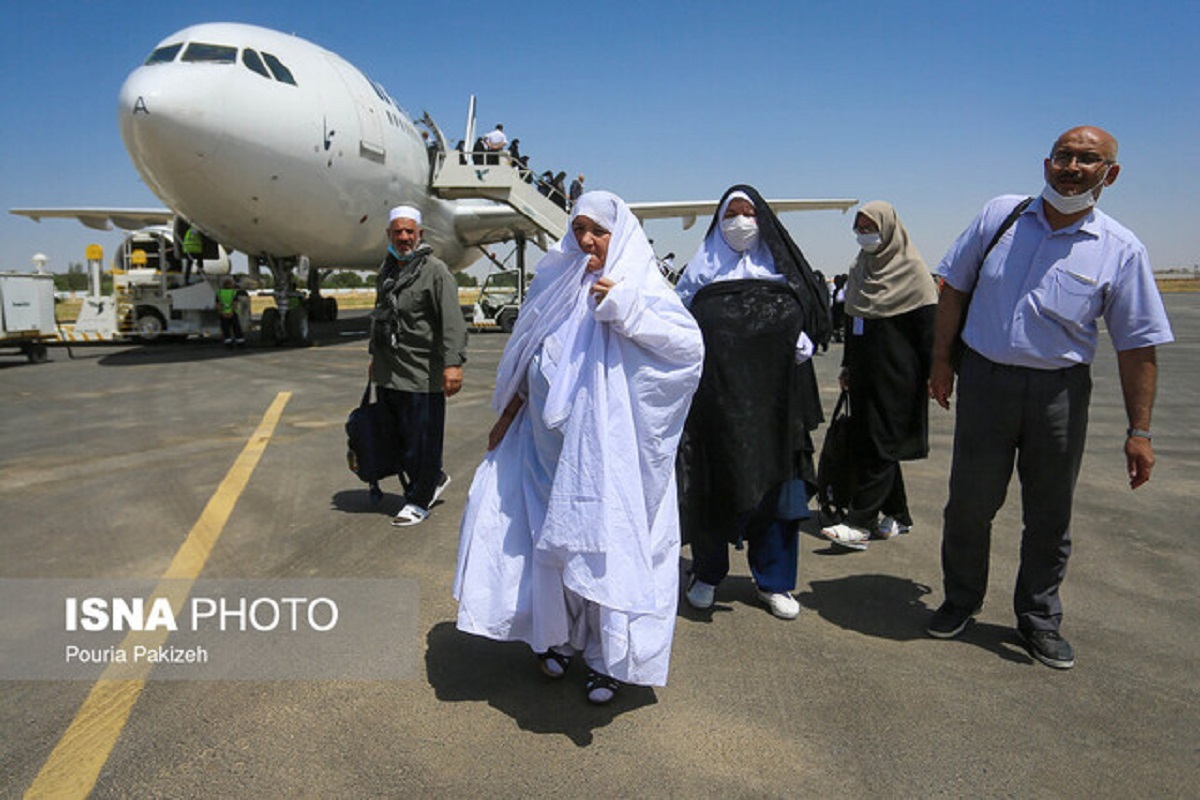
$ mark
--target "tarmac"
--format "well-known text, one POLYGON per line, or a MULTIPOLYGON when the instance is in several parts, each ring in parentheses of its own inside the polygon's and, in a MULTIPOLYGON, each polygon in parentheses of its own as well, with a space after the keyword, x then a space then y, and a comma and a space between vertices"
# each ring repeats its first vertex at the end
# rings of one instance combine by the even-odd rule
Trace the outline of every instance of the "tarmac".
MULTIPOLYGON (((609 707, 587 705, 578 664, 558 683, 542 677, 527 647, 474 638, 456 631, 452 589, 461 509, 494 416, 488 404, 505 334, 472 334, 465 389, 449 401, 445 464, 454 481, 425 524, 400 530, 388 524, 400 501, 396 480, 378 505, 346 466, 344 422, 366 382, 365 321, 360 315, 315 327, 316 347, 231 350, 204 342, 52 349, 48 365, 0 357, 0 579, 160 577, 165 573, 250 441, 265 445, 203 562, 202 579, 411 579, 419 585, 416 634, 393 644, 398 656, 415 656, 415 678, 391 680, 149 680, 132 688, 127 713, 103 715, 117 736, 109 748, 100 744, 99 723, 76 720, 94 688, 88 681, 6 680, 0 683, 0 797, 59 792, 92 797, 930 797, 1195 797, 1200 791, 1200 547, 1196 508, 1200 469, 1200 293, 1165 296, 1177 343, 1159 349, 1160 378, 1153 427, 1157 464, 1149 485, 1129 491, 1122 452, 1126 423, 1111 345, 1102 340, 1096 365, 1087 451, 1075 501, 1073 554, 1063 593, 1066 635, 1076 647, 1076 668, 1058 672, 1030 659, 1014 634, 1011 604, 1021 522, 1016 482, 995 525, 989 593, 983 612, 958 641, 933 640, 923 630, 940 599, 940 515, 945 499, 954 415, 931 405, 931 457, 903 467, 915 524, 912 533, 854 552, 835 549, 807 521, 801 540, 798 620, 778 621, 757 601, 744 558, 738 553, 712 612, 696 613, 681 600, 667 688, 625 687, 609 707), (281 391, 291 393, 269 438, 255 430, 281 391)), ((826 413, 832 412, 841 350, 836 344, 816 359, 826 413)))

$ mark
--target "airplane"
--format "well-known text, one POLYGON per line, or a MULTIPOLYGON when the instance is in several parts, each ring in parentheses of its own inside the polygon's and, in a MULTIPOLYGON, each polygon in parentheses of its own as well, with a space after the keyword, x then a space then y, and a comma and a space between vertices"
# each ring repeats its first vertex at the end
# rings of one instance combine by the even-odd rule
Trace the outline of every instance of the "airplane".
MULTIPOLYGON (((300 37, 257 26, 235 23, 204 23, 185 28, 163 39, 127 78, 119 93, 118 114, 122 139, 137 171, 167 209, 14 209, 10 212, 34 218, 71 217, 98 229, 171 223, 193 225, 212 241, 247 254, 254 269, 263 264, 274 274, 278 305, 286 309, 294 272, 318 293, 322 268, 372 269, 380 263, 385 245, 383 234, 391 207, 406 203, 422 210, 424 239, 454 272, 477 260, 486 244, 517 241, 522 266, 524 242, 531 238, 543 247, 565 232, 567 215, 538 191, 520 165, 456 153, 427 112, 418 124, 433 134, 433 157, 416 122, 379 84, 342 57, 300 37)), ((715 212, 717 200, 685 203, 630 203, 640 219, 682 218, 686 230, 698 217, 715 212)), ((769 200, 775 211, 834 209, 846 212, 857 200, 769 200)), ((307 337, 307 322, 279 328, 299 340, 307 337)), ((472 97, 464 142, 474 141, 474 101, 472 97)), ((303 309, 291 308, 287 315, 302 315, 303 309)))

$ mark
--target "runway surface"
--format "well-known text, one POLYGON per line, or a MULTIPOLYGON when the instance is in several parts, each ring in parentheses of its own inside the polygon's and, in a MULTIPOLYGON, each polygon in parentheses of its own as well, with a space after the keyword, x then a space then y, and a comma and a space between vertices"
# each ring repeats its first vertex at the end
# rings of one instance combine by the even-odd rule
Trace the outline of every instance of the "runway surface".
MULTIPOLYGON (((587 706, 578 665, 558 684, 543 679, 526 647, 480 640, 456 632, 452 588, 460 511, 493 418, 488 403, 504 334, 472 335, 465 390, 449 402, 445 460, 454 482, 426 524, 404 530, 388 525, 399 501, 395 481, 378 507, 345 465, 344 419, 362 391, 366 367, 363 317, 317 327, 317 347, 231 351, 205 343, 75 349, 54 348, 50 365, 0 358, 0 578, 159 578, 206 515, 241 455, 257 435, 262 454, 229 504, 200 572, 200 579, 413 579, 421 591, 415 637, 393 643, 398 657, 415 654, 419 676, 401 681, 147 681, 116 698, 98 698, 86 681, 0 681, 0 797, 53 786, 98 797, 594 796, 804 797, 857 796, 1194 797, 1200 782, 1200 620, 1197 496, 1200 485, 1200 294, 1166 296, 1177 343, 1159 350, 1160 380, 1153 429, 1158 462, 1150 485, 1129 491, 1121 452, 1126 424, 1111 346, 1104 340, 1096 366, 1089 440, 1074 511, 1075 548, 1064 589, 1065 633, 1078 651, 1075 669, 1059 673, 1029 659, 1015 637, 1010 604, 1021 518, 1015 482, 995 527, 990 589, 985 610, 959 641, 936 641, 923 634, 928 614, 940 601, 939 535, 949 464, 952 415, 932 406, 932 456, 904 468, 915 524, 913 532, 858 553, 834 550, 809 522, 802 537, 798 620, 777 621, 757 601, 741 554, 712 614, 680 608, 668 688, 626 688, 609 708, 587 706), (282 393, 290 393, 270 433, 255 433, 282 393)), ((816 359, 827 414, 833 409, 840 347, 816 359)))

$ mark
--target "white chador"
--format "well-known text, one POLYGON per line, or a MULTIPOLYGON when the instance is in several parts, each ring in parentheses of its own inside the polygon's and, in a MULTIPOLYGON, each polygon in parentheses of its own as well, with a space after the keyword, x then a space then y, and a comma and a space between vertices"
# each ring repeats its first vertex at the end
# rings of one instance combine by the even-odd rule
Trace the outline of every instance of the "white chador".
POLYGON ((696 323, 658 271, 652 250, 637 220, 619 198, 606 192, 589 192, 576 203, 572 217, 585 216, 612 233, 602 271, 587 272, 587 257, 571 232, 543 258, 499 367, 493 405, 499 414, 516 394, 526 399, 498 446, 489 452, 475 474, 463 518, 454 595, 459 602, 458 627, 463 631, 499 640, 525 641, 537 652, 581 653, 590 668, 630 684, 665 685, 678 595, 679 522, 674 473, 675 452, 703 361, 703 342, 696 323), (616 283, 598 305, 588 290, 603 276, 616 283))

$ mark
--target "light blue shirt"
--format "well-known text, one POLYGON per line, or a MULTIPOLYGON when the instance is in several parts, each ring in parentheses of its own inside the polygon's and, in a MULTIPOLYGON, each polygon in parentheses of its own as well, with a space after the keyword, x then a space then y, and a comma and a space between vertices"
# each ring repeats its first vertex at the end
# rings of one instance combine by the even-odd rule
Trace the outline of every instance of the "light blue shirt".
POLYGON ((1044 369, 1055 369, 1093 362, 1098 338, 1097 320, 1102 317, 1115 349, 1121 351, 1172 342, 1173 336, 1144 246, 1132 233, 1098 209, 1064 230, 1053 231, 1045 219, 1041 197, 1033 201, 980 264, 984 249, 1021 196, 1003 196, 991 200, 946 253, 937 270, 952 288, 973 294, 963 336, 966 345, 995 363, 1044 369))

